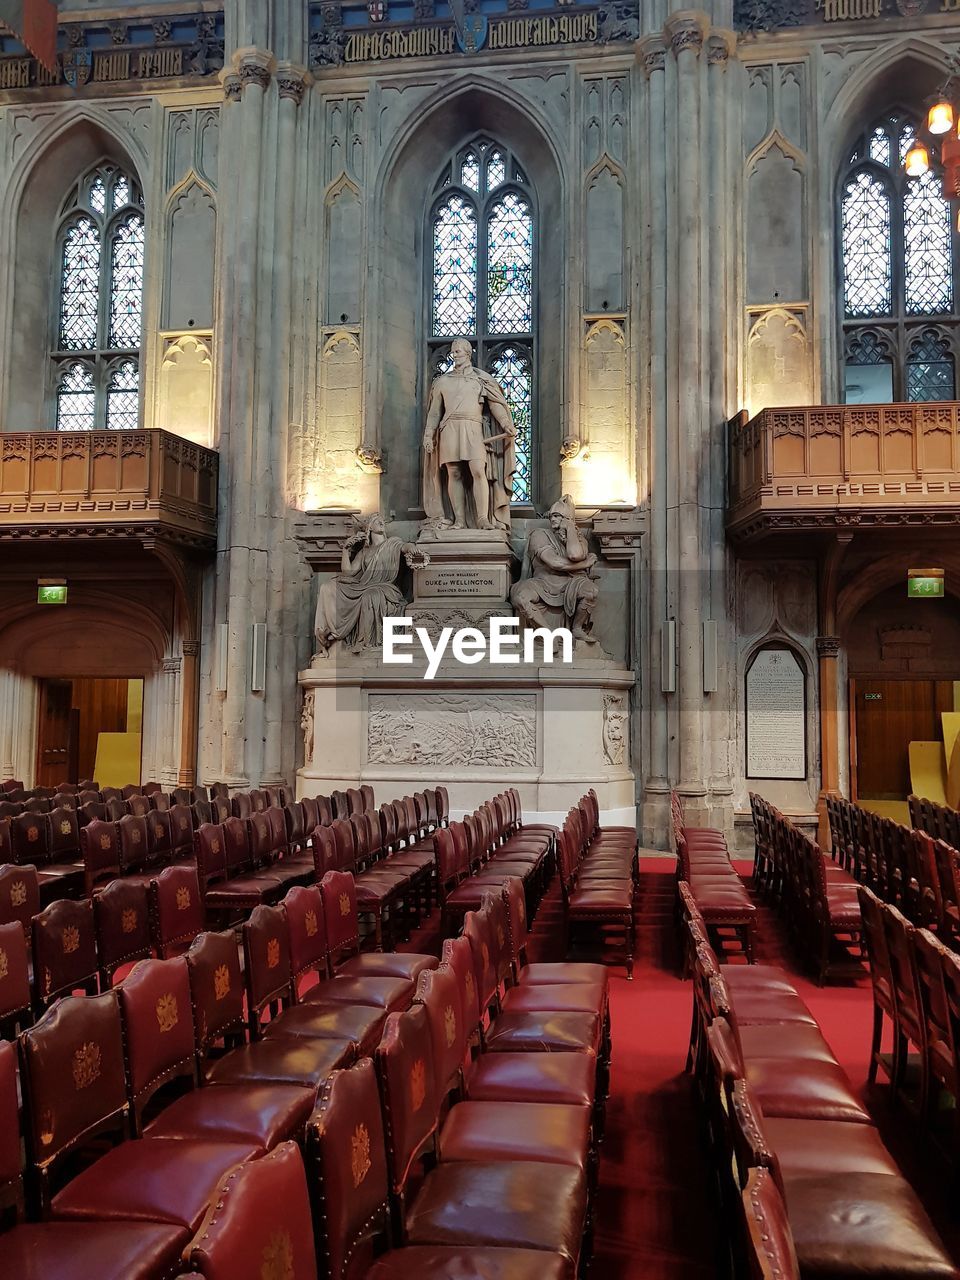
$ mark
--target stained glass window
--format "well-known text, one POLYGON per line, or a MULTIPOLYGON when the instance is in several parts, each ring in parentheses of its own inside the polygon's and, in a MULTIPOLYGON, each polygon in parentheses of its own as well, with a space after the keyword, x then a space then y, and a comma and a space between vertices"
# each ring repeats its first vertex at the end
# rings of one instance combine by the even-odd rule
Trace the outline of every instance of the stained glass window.
POLYGON ((64 430, 117 429, 136 428, 139 421, 139 351, 141 340, 144 251, 143 198, 136 180, 106 160, 93 167, 73 187, 63 206, 58 240, 57 323, 52 355, 52 374, 56 398, 56 427, 64 430))
POLYGON ((920 178, 907 176, 902 163, 917 134, 918 120, 908 113, 888 113, 866 130, 854 148, 840 184, 839 221, 842 267, 844 344, 847 393, 852 402, 953 398, 956 346, 960 336, 955 308, 957 292, 958 237, 948 203, 943 197, 941 174, 934 168, 920 178))
POLYGON ((430 212, 431 269, 428 379, 449 371, 449 343, 456 336, 468 337, 474 345, 474 362, 498 379, 511 406, 517 433, 517 466, 514 482, 514 502, 530 502, 534 492, 535 389, 534 314, 536 251, 534 200, 525 176, 508 149, 488 137, 478 137, 459 149, 447 162, 437 180, 430 212))

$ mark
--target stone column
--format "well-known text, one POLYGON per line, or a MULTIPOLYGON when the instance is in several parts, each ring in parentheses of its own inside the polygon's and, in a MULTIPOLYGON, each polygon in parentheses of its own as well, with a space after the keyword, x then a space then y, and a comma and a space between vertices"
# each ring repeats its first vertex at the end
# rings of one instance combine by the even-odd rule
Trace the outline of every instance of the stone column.
POLYGON ((676 149, 665 162, 674 166, 676 182, 676 294, 671 316, 670 339, 677 344, 678 467, 671 495, 677 506, 677 542, 670 561, 678 568, 676 600, 677 633, 678 785, 690 797, 704 797, 705 790, 701 628, 705 569, 708 563, 701 540, 701 486, 707 450, 703 339, 705 326, 702 227, 704 214, 702 172, 704 139, 701 106, 701 75, 700 56, 709 21, 703 13, 682 12, 672 15, 665 24, 676 60, 676 149))
POLYGON ((181 713, 181 731, 180 768, 178 776, 178 786, 194 786, 196 782, 196 767, 198 740, 198 685, 200 645, 198 641, 184 641, 182 646, 181 683, 182 702, 181 713))
POLYGON ((14 749, 16 685, 18 680, 17 674, 9 669, 0 669, 0 781, 15 777, 14 749))
POLYGON ((177 766, 181 737, 179 730, 179 682, 181 659, 176 657, 165 657, 162 663, 160 683, 159 712, 161 719, 161 736, 163 756, 159 766, 158 781, 170 790, 178 784, 179 770, 177 766))
POLYGON ((818 636, 816 642, 819 670, 819 704, 821 767, 821 788, 818 803, 819 825, 819 839, 822 849, 828 849, 831 844, 824 797, 831 793, 839 793, 840 781, 839 738, 839 687, 838 672, 841 640, 835 636, 818 636))
POLYGON ((296 207, 298 111, 309 81, 305 68, 288 62, 277 65, 278 113, 276 164, 276 239, 272 274, 274 355, 271 362, 274 370, 271 425, 269 441, 277 507, 276 518, 267 528, 271 567, 266 614, 268 645, 273 647, 268 656, 265 698, 264 755, 261 783, 276 785, 293 781, 297 727, 296 644, 297 609, 285 607, 295 580, 289 571, 297 566, 298 554, 286 527, 288 518, 283 500, 289 465, 289 447, 292 356, 291 345, 294 245, 296 237, 295 216, 296 207))
POLYGON ((648 721, 649 760, 635 759, 635 767, 644 773, 644 843, 656 843, 658 830, 667 831, 669 780, 669 696, 663 695, 660 638, 668 619, 668 473, 670 465, 667 430, 667 327, 666 302, 667 240, 666 190, 661 165, 666 135, 665 92, 667 41, 658 33, 638 42, 637 55, 646 80, 647 157, 651 179, 646 189, 648 235, 643 254, 649 290, 647 299, 649 324, 644 326, 648 336, 648 394, 650 505, 648 623, 646 630, 650 640, 642 657, 644 674, 641 692, 648 721))

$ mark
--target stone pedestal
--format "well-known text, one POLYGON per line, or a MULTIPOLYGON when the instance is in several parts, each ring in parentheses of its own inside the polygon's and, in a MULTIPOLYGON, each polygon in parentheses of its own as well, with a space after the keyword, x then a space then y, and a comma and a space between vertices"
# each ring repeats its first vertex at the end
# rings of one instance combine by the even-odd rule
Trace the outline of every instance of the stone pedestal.
POLYGON ((332 654, 299 674, 303 691, 313 690, 313 753, 298 774, 298 795, 312 795, 370 782, 379 798, 387 799, 440 783, 448 786, 453 814, 461 813, 508 786, 517 786, 525 812, 562 820, 571 804, 592 785, 607 822, 635 822, 634 774, 630 762, 630 692, 635 676, 617 663, 577 651, 571 665, 464 666, 445 659, 433 681, 422 680, 425 664, 418 651, 414 666, 386 667, 373 655, 332 654))
POLYGON ((509 599, 512 552, 505 534, 498 530, 455 529, 436 530, 429 527, 422 531, 417 546, 429 556, 430 564, 414 570, 414 599, 405 612, 414 620, 414 626, 425 626, 431 633, 447 625, 458 627, 474 625, 484 628, 488 617, 512 615, 509 599))

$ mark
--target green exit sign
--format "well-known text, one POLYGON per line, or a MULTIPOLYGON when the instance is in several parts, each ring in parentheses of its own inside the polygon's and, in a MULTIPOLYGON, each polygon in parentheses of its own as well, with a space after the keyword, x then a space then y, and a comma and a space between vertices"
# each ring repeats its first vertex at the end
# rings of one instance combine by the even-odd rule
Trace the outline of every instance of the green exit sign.
POLYGON ((944 576, 918 576, 908 576, 908 598, 942 598, 944 594, 944 576))
POLYGON ((37 603, 44 605, 63 605, 67 603, 68 588, 66 584, 48 585, 38 584, 37 603))

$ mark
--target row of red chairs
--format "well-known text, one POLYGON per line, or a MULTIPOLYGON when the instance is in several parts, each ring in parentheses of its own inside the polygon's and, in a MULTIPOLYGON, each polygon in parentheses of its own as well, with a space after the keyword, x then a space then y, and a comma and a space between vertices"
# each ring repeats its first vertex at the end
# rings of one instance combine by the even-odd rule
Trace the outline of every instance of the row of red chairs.
POLYGON ((937 1115, 942 1091, 949 1095, 951 1117, 960 1098, 960 959, 929 931, 915 926, 895 907, 882 901, 866 886, 860 888, 861 911, 872 985, 874 1018, 868 1079, 873 1082, 881 1065, 888 1072, 895 1100, 906 1081, 910 1045, 916 1047, 919 1072, 918 1112, 922 1128, 928 1127, 937 1115), (884 1018, 889 1019, 893 1032, 893 1050, 888 1057, 881 1052, 884 1018))
POLYGON ((834 857, 859 882, 868 886, 883 900, 897 906, 915 925, 930 928, 946 943, 955 946, 960 938, 960 855, 954 840, 960 841, 956 811, 911 797, 912 821, 925 823, 912 829, 838 797, 826 797, 834 857), (944 839, 943 832, 949 833, 951 840, 944 839))
POLYGON ((960 848, 960 812, 956 808, 914 795, 909 795, 908 802, 911 823, 914 829, 923 831, 955 848, 960 848))
POLYGON ((845 868, 822 853, 817 843, 772 805, 754 792, 749 795, 755 835, 754 883, 760 894, 780 912, 799 952, 813 967, 820 985, 833 973, 846 977, 861 972, 861 923, 856 881, 845 868))
POLYGON ((816 1275, 871 1277, 907 1276, 953 1277, 958 1274, 916 1194, 903 1178, 802 999, 784 971, 768 966, 720 966, 691 893, 683 897, 695 992, 690 1058, 707 1126, 725 1212, 745 1225, 739 1242, 740 1273, 793 1280, 816 1275))
POLYGON ((724 952, 733 944, 746 955, 748 962, 752 963, 756 916, 756 908, 742 880, 731 863, 725 835, 717 829, 688 827, 686 823, 679 794, 671 792, 671 809, 674 843, 678 861, 677 870, 678 882, 687 884, 692 892, 718 949, 724 952))
POLYGON ((621 827, 600 828, 598 800, 595 791, 591 788, 568 813, 558 839, 558 857, 564 913, 565 941, 564 954, 568 954, 576 935, 588 932, 603 944, 611 934, 622 935, 624 941, 626 977, 632 981, 636 934, 635 917, 635 894, 638 877, 638 840, 635 828, 621 827))

